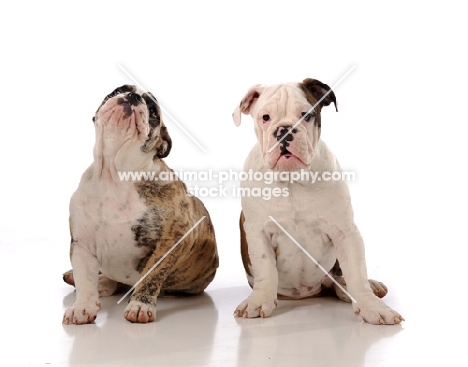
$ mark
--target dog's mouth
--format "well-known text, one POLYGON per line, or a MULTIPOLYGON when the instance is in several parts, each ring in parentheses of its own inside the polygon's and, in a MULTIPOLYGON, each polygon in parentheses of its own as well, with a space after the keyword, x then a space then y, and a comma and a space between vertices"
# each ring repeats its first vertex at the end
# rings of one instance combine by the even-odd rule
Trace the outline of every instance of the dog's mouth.
POLYGON ((308 167, 307 164, 297 155, 288 149, 285 145, 280 146, 280 151, 273 168, 289 171, 308 167))
POLYGON ((282 146, 280 148, 280 154, 278 158, 278 160, 283 157, 286 159, 288 159, 292 157, 295 157, 295 155, 290 152, 286 147, 282 146))
POLYGON ((150 129, 148 121, 148 115, 147 106, 143 103, 134 103, 130 100, 119 97, 109 99, 98 111, 96 123, 98 123, 104 128, 106 140, 113 141, 119 141, 124 142, 135 138, 140 141, 147 139, 150 129))
POLYGON ((282 160, 297 160, 301 162, 305 165, 305 163, 296 155, 292 153, 287 150, 286 150, 280 154, 277 160, 277 162, 280 162, 282 160))

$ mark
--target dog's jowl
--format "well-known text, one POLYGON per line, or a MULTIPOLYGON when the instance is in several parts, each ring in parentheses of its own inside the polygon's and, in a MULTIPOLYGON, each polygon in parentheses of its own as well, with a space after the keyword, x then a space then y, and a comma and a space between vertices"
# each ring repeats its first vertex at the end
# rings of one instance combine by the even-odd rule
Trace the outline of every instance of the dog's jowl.
POLYGON ((156 178, 162 172, 172 172, 163 159, 171 152, 172 141, 163 122, 156 99, 149 93, 143 92, 131 85, 125 85, 115 90, 105 98, 93 118, 96 135, 93 164, 84 172, 79 185, 70 202, 71 260, 73 269, 64 274, 64 281, 76 286, 76 302, 64 313, 63 324, 84 324, 93 322, 101 307, 100 296, 108 296, 125 287, 137 285, 124 312, 124 316, 128 321, 143 323, 154 321, 156 316, 156 300, 159 295, 193 295, 202 293, 214 277, 218 266, 218 257, 214 230, 208 213, 201 201, 189 195, 183 182, 176 180, 148 180, 132 181, 124 178, 121 173, 136 172, 153 172, 156 178))
POLYGON ((381 283, 367 278, 363 240, 354 222, 350 197, 346 181, 320 179, 342 172, 336 157, 321 139, 321 109, 333 103, 336 108, 336 96, 328 85, 313 79, 306 79, 300 83, 291 83, 268 86, 256 85, 250 88, 233 113, 234 122, 239 126, 242 114, 250 114, 253 119, 257 142, 246 159, 244 169, 262 173, 281 173, 274 182, 262 182, 258 180, 242 181, 241 186, 247 190, 270 187, 276 187, 287 193, 267 200, 261 197, 243 196, 240 224, 241 234, 241 253, 248 280, 253 289, 251 295, 236 308, 234 315, 247 318, 270 316, 277 305, 277 298, 298 299, 333 293, 344 301, 353 302, 353 310, 366 321, 373 324, 398 324, 404 319, 380 299, 387 293, 387 288, 381 283), (291 177, 300 177, 295 180, 284 179, 284 173, 289 173, 291 177))

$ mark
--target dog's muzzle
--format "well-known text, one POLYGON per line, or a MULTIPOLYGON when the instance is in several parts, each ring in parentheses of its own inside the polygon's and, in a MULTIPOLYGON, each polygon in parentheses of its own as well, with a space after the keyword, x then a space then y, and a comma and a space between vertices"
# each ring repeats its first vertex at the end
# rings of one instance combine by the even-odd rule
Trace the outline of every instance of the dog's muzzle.
POLYGON ((280 149, 281 155, 286 155, 286 159, 290 153, 288 150, 288 148, 290 144, 294 139, 294 135, 297 131, 297 129, 290 125, 286 125, 284 126, 280 126, 275 130, 273 134, 277 141, 280 142, 280 149))
POLYGON ((131 116, 133 109, 132 107, 135 107, 144 103, 143 99, 139 94, 131 92, 126 95, 127 96, 122 97, 117 100, 117 105, 121 106, 123 110, 124 114, 123 118, 127 118, 131 116))
POLYGON ((125 100, 133 106, 136 106, 143 103, 143 99, 139 94, 130 92, 132 93, 127 94, 124 99, 125 100))

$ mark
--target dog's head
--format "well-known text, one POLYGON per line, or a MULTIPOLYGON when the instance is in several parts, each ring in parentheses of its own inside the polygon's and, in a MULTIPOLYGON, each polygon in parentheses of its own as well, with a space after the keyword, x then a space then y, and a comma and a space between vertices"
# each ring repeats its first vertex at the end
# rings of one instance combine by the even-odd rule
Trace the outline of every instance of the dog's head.
POLYGON ((132 85, 123 85, 106 96, 97 111, 93 119, 94 124, 103 133, 103 138, 108 144, 121 145, 128 143, 136 143, 140 145, 141 150, 145 153, 150 153, 154 151, 154 156, 160 158, 166 157, 170 152, 172 146, 172 142, 166 128, 163 123, 159 106, 157 100, 151 93, 142 91, 132 85))
POLYGON ((308 168, 315 153, 320 136, 321 124, 321 108, 330 105, 333 101, 336 109, 336 96, 329 86, 317 80, 309 78, 300 83, 291 83, 268 86, 256 85, 250 88, 233 113, 233 118, 236 125, 240 125, 241 119, 241 113, 249 114, 254 118, 255 130, 263 156, 265 167, 271 169, 289 171, 308 168))

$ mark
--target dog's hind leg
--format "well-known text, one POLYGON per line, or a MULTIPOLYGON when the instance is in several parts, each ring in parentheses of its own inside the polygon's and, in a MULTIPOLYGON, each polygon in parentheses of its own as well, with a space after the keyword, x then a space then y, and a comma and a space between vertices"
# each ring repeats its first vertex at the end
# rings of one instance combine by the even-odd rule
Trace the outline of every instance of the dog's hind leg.
MULTIPOLYGON (((330 272, 330 274, 333 278, 340 286, 333 282, 327 277, 322 283, 322 295, 335 295, 341 300, 345 302, 351 303, 352 301, 349 294, 347 290, 346 282, 342 274, 340 266, 338 260, 330 272)), ((388 293, 388 288, 381 282, 369 278, 369 284, 373 292, 377 297, 382 298, 388 293)))
POLYGON ((119 283, 118 282, 108 278, 101 274, 100 276, 99 274, 98 289, 99 295, 100 297, 104 297, 113 295, 117 291, 119 287, 119 283))
MULTIPOLYGON (((103 297, 110 296, 129 287, 110 279, 99 273, 98 288, 99 296, 103 297)), ((73 275, 73 270, 69 270, 63 274, 63 281, 72 286, 75 286, 75 283, 73 275)))
POLYGON ((73 270, 69 270, 63 274, 63 278, 64 282, 72 286, 76 286, 75 285, 73 274, 73 270))

